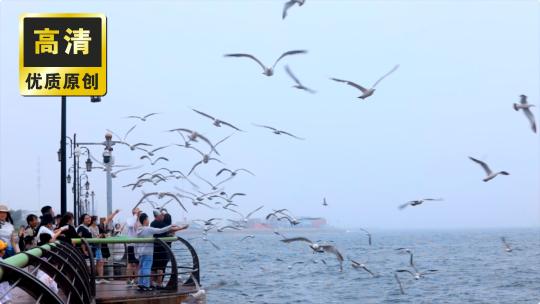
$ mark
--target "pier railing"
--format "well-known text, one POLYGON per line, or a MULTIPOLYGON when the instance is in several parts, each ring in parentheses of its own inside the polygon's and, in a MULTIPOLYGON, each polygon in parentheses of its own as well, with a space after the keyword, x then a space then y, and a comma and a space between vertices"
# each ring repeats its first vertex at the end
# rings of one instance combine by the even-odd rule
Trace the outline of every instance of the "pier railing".
POLYGON ((73 239, 73 245, 59 242, 43 245, 15 255, 0 262, 0 303, 5 302, 10 296, 13 303, 79 303, 83 304, 100 302, 100 296, 111 299, 118 298, 129 298, 130 290, 135 291, 137 287, 126 283, 130 279, 137 281, 140 277, 136 271, 134 275, 125 274, 128 264, 128 246, 134 246, 136 254, 138 245, 152 243, 154 248, 154 266, 161 268, 161 272, 154 271, 148 276, 154 284, 160 283, 156 292, 160 294, 177 294, 183 287, 196 286, 195 279, 199 284, 199 260, 194 248, 185 240, 179 237, 149 238, 111 237, 107 238, 83 239, 73 239), (104 262, 103 269, 103 275, 97 276, 95 255, 98 247, 101 251, 101 255, 106 257, 109 250, 109 256, 104 262))

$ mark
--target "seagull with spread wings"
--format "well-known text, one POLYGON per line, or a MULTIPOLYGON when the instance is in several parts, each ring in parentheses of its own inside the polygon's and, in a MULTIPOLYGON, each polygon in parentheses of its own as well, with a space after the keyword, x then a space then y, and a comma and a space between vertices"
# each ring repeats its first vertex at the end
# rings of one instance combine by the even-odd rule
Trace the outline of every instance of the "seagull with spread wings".
POLYGON ((191 109, 195 112, 201 115, 213 120, 213 125, 217 127, 221 127, 221 125, 225 125, 238 131, 242 131, 242 130, 233 125, 229 123, 214 117, 210 115, 203 112, 199 111, 195 109, 191 109))
MULTIPOLYGON (((181 201, 175 194, 168 192, 150 192, 152 193, 147 193, 143 195, 143 196, 135 206, 133 209, 137 208, 140 204, 144 202, 148 197, 152 196, 156 196, 159 198, 157 199, 162 199, 164 197, 170 197, 176 201, 183 210, 187 212, 187 210, 184 206, 181 201)), ((170 202, 170 200, 163 205, 158 208, 163 208, 164 206, 170 202)))
POLYGON ((285 70, 287 73, 293 80, 296 84, 293 87, 313 94, 317 92, 307 87, 305 87, 293 73, 287 64, 286 66, 285 64, 285 70))
MULTIPOLYGON (((183 128, 178 128, 169 130, 167 131, 171 132, 177 132, 183 136, 180 132, 185 132, 188 136, 188 142, 183 146, 187 148, 191 147, 192 146, 188 143, 191 142, 198 142, 198 138, 202 140, 209 145, 211 149, 211 150, 210 154, 213 150, 217 155, 220 155, 216 149, 215 150, 215 145, 212 144, 208 138, 197 132, 189 129, 183 128)), ((226 138, 221 141, 219 142, 221 142, 228 138, 227 136, 226 138)))
POLYGON ((254 124, 255 126, 264 128, 272 130, 274 134, 279 135, 284 134, 300 140, 305 140, 305 138, 302 138, 285 131, 276 129, 276 128, 264 125, 254 124))
POLYGON ((160 160, 169 161, 169 159, 164 157, 158 157, 157 159, 153 160, 148 156, 146 155, 144 155, 140 157, 141 161, 143 159, 147 159, 149 160, 151 165, 153 166, 154 165, 160 160))
POLYGON ((284 53, 276 60, 272 66, 273 67, 267 67, 258 59, 254 56, 249 54, 241 53, 226 54, 223 56, 228 57, 242 57, 249 58, 253 60, 259 64, 262 68, 263 70, 263 74, 267 76, 272 76, 274 73, 274 69, 278 62, 283 58, 290 55, 300 54, 304 54, 308 52, 305 50, 292 50, 284 53))
POLYGON ((481 166, 484 170, 487 176, 482 180, 485 182, 487 182, 494 178, 498 175, 510 175, 509 173, 505 171, 493 172, 485 162, 479 160, 472 157, 469 157, 469 159, 470 159, 481 166))
POLYGON ((143 116, 129 116, 125 118, 133 118, 138 119, 144 122, 150 117, 156 115, 160 113, 150 113, 148 114, 147 114, 143 116))
POLYGON ((536 134, 537 130, 535 118, 533 113, 532 113, 530 108, 536 106, 533 104, 529 104, 527 101, 527 96, 522 94, 521 96, 520 94, 520 104, 514 103, 513 106, 515 111, 517 111, 522 110, 526 117, 529 121, 532 131, 536 134))
POLYGON ((372 243, 372 237, 371 233, 366 230, 362 228, 359 229, 364 232, 368 237, 368 243, 371 247, 372 243))
POLYGON ((288 10, 293 6, 295 5, 293 4, 298 4, 299 7, 303 5, 305 2, 305 0, 288 0, 284 5, 282 13, 282 19, 285 19, 287 15, 288 10))
POLYGON ((441 198, 425 198, 421 199, 409 201, 399 206, 400 211, 408 206, 415 206, 420 205, 426 201, 443 201, 443 199, 441 198))
POLYGON ((119 136, 119 135, 112 131, 108 129, 105 130, 108 132, 109 132, 118 138, 119 142, 126 142, 127 138, 128 135, 134 130, 137 125, 133 125, 125 134, 123 138, 119 136))
POLYGON ((344 259, 342 255, 337 248, 332 245, 321 245, 313 242, 309 239, 304 237, 296 237, 294 238, 289 238, 280 240, 281 242, 288 243, 299 241, 305 242, 309 244, 309 246, 313 251, 314 252, 323 253, 325 252, 334 254, 338 260, 340 264, 340 271, 342 271, 342 266, 344 259))
POLYGON ((372 277, 378 277, 378 275, 369 270, 365 264, 364 263, 360 263, 353 260, 351 260, 351 264, 353 268, 358 269, 362 269, 369 273, 372 277))
POLYGON ((329 78, 332 80, 339 82, 345 83, 360 90, 363 93, 357 98, 364 99, 372 95, 375 91, 375 87, 385 78, 392 73, 398 69, 399 65, 395 65, 391 70, 376 81, 371 87, 367 89, 358 84, 355 83, 351 81, 334 78, 329 78))
POLYGON ((190 148, 198 152, 202 157, 202 159, 194 164, 188 174, 188 177, 195 169, 195 168, 202 164, 206 164, 210 161, 213 160, 222 164, 224 163, 220 160, 219 159, 210 157, 210 155, 202 152, 198 149, 192 146, 190 146, 190 148))

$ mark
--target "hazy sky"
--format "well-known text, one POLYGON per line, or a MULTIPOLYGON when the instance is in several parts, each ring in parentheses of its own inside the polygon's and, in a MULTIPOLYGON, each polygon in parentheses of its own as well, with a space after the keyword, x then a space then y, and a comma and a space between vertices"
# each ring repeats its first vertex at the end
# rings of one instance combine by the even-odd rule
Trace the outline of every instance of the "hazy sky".
MULTIPOLYGON (((68 98, 68 135, 75 133, 80 141, 102 141, 107 128, 123 134, 136 122, 122 117, 157 112, 162 113, 137 126, 128 139, 132 142, 147 141, 157 146, 180 142, 178 135, 162 131, 179 127, 194 128, 215 141, 233 133, 231 129, 214 127, 210 121, 189 110, 193 107, 217 116, 248 131, 236 134, 218 148, 228 168, 248 168, 257 176, 239 175, 225 187, 228 192, 244 192, 249 195, 236 201, 244 213, 264 204, 265 212, 275 208, 287 208, 297 215, 326 216, 332 225, 380 228, 437 228, 539 226, 540 222, 539 139, 531 131, 524 115, 511 109, 520 94, 527 94, 531 103, 539 104, 539 1, 306 1, 305 6, 292 8, 286 21, 281 20, 282 1, 245 1, 99 1, 1 1, 0 6, 0 200, 11 207, 36 210, 48 201, 59 211, 59 183, 60 97, 21 97, 18 85, 18 17, 25 12, 100 12, 108 17, 108 92, 100 104, 91 104, 88 98, 68 98), (223 58, 224 53, 250 52, 269 65, 285 50, 308 49, 308 54, 289 57, 279 64, 273 77, 262 76, 260 68, 249 59, 223 58), (380 83, 374 95, 365 101, 357 100, 358 90, 327 79, 334 76, 369 85, 398 63, 401 68, 380 83), (487 183, 481 182, 485 172, 466 157, 471 156, 486 160, 494 170, 507 170, 511 175, 498 177, 487 183), (292 82, 282 69, 287 62, 304 84, 319 91, 313 95, 291 88, 292 82), (443 196, 443 201, 398 211, 397 206, 411 199, 443 196), (268 124, 306 138, 303 142, 254 127, 251 123, 268 124), (325 196, 330 206, 320 206, 325 196)), ((144 169, 121 173, 113 182, 113 207, 123 209, 123 218, 142 194, 120 187, 133 181, 144 169)), ((172 147, 160 151, 171 160, 166 166, 187 172, 199 157, 195 151, 172 147)), ((96 169, 89 175, 101 216, 106 212, 105 172, 96 169)), ((142 154, 116 145, 114 152, 117 164, 138 165, 142 154)), ((210 216, 235 217, 233 213, 192 206, 188 201, 188 219, 210 216)), ((177 186, 190 190, 188 183, 173 182, 145 187, 144 191, 168 191, 177 186)), ((213 163, 200 168, 199 173, 211 180, 221 165, 213 163)), ((170 208, 174 219, 182 217, 179 207, 170 208)), ((103 148, 92 148, 92 154, 100 157, 103 148)), ((68 205, 71 210, 73 196, 68 192, 68 205)))

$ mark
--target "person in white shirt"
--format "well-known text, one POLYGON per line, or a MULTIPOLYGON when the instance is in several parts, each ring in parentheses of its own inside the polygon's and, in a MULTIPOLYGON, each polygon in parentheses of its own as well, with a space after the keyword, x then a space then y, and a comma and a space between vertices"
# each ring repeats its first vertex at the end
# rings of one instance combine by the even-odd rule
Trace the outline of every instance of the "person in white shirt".
POLYGON ((55 220, 51 214, 46 214, 41 217, 41 225, 37 233, 36 237, 38 241, 38 245, 43 245, 52 242, 56 241, 56 239, 60 234, 68 229, 68 226, 65 226, 58 229, 54 230, 54 226, 55 220))
MULTIPOLYGON (((139 259, 139 271, 138 288, 145 291, 153 289, 150 286, 150 280, 151 268, 153 261, 153 257, 154 243, 142 243, 137 245, 136 253, 139 259)), ((188 225, 181 226, 171 225, 161 228, 150 227, 150 222, 147 214, 143 213, 139 215, 139 221, 140 225, 137 231, 137 237, 143 238, 146 237, 152 237, 156 234, 159 234, 167 232, 173 232, 186 229, 188 225)))

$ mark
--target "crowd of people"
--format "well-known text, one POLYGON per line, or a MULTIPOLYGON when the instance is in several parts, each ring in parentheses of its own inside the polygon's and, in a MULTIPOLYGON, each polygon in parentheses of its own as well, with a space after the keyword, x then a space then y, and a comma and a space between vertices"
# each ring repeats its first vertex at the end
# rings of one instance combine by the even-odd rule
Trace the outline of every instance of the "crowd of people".
MULTIPOLYGON (((144 238, 173 236, 176 232, 187 228, 188 225, 181 226, 173 225, 171 215, 161 210, 153 210, 154 221, 150 222, 149 216, 136 207, 125 223, 113 222, 120 210, 116 210, 106 217, 100 218, 84 213, 79 218, 79 224, 76 228, 74 214, 69 211, 62 215, 56 215, 51 206, 44 206, 39 217, 35 214, 26 215, 26 226, 21 226, 17 232, 8 206, 0 203, 0 259, 5 259, 22 251, 26 251, 38 246, 57 241, 62 241, 73 245, 72 239, 81 238, 103 238, 119 236, 136 237, 144 238)), ((125 253, 127 281, 127 287, 135 287, 139 290, 144 291, 163 288, 163 280, 166 267, 169 261, 167 250, 158 243, 138 243, 128 245, 125 253)), ((89 249, 79 244, 78 247, 87 259, 90 255, 90 250, 95 261, 96 285, 111 282, 104 278, 104 267, 107 259, 111 257, 111 253, 107 244, 92 244, 89 249)), ((9 294, 2 299, 0 303, 7 303, 9 294)), ((48 280, 47 276, 41 272, 43 282, 48 280)), ((0 295, 5 287, 0 283, 0 295)), ((172 243, 166 243, 170 247, 172 243)))

